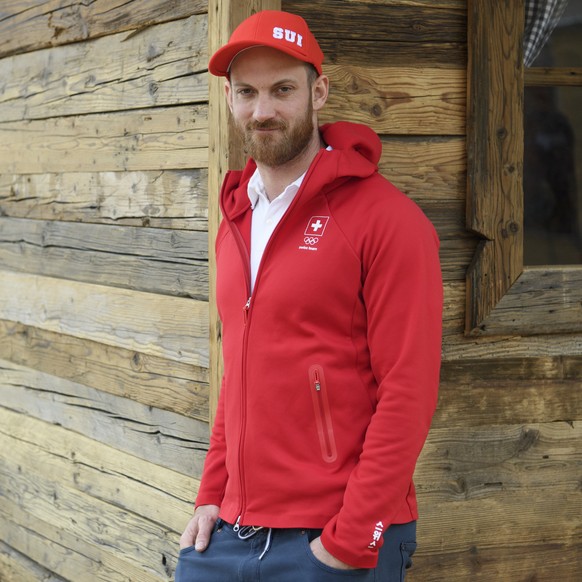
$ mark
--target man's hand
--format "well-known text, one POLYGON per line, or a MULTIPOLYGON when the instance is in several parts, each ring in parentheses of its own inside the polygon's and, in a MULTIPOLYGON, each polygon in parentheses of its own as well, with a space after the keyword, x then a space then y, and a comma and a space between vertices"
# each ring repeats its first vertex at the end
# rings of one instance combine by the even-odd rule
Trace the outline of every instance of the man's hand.
POLYGON ((356 568, 345 563, 337 559, 326 550, 323 545, 319 536, 310 543, 310 547, 317 560, 330 567, 341 570, 352 570, 356 568))
POLYGON ((195 546, 196 551, 203 552, 208 546, 213 528, 218 518, 219 512, 219 507, 214 505, 204 505, 196 508, 194 515, 186 527, 180 539, 180 549, 195 546))

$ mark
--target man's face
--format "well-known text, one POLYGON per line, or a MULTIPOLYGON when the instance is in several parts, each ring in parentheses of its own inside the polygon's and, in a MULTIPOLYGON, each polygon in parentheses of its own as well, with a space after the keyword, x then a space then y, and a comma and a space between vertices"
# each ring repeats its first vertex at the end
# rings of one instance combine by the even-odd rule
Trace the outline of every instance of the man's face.
POLYGON ((258 163, 270 167, 280 166, 294 159, 301 154, 314 139, 318 139, 313 93, 308 78, 308 72, 305 64, 279 51, 264 47, 256 47, 242 52, 235 60, 231 68, 230 81, 226 86, 227 97, 236 125, 242 136, 248 154, 258 163))

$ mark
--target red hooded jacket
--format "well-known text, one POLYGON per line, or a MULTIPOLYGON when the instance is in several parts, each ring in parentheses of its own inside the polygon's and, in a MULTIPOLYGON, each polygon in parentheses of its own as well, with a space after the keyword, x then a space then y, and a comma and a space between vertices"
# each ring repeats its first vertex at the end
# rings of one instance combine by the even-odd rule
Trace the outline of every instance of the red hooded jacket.
POLYGON ((333 149, 319 151, 294 199, 266 246, 251 298, 249 257, 251 213, 247 184, 256 167, 251 159, 244 171, 227 173, 221 193, 222 222, 217 237, 217 302, 222 325, 225 369, 217 414, 196 505, 216 504, 226 522, 269 527, 323 528, 322 545, 337 558, 356 567, 375 567, 382 533, 392 523, 405 523, 418 518, 412 475, 436 406, 441 348, 442 287, 435 230, 418 207, 376 171, 382 145, 376 134, 365 126, 342 122, 321 127, 322 137, 333 149))

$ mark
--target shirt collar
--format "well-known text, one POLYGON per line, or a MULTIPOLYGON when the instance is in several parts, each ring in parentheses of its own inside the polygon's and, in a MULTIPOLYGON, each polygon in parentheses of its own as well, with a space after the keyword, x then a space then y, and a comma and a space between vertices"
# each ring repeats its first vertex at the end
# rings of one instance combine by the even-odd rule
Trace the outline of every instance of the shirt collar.
MULTIPOLYGON (((249 181, 247 188, 248 196, 251 204, 251 208, 254 209, 260 198, 263 199, 267 204, 271 204, 267 196, 264 184, 257 167, 254 172, 249 181)), ((286 198, 295 196, 300 187, 307 172, 306 172, 286 187, 283 192, 276 197, 273 201, 278 200, 282 200, 286 198)))

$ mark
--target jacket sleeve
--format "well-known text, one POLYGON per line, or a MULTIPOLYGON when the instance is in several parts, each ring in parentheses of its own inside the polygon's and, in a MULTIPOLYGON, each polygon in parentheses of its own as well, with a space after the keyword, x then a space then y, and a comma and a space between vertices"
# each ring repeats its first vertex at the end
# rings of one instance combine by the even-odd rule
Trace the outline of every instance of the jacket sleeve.
POLYGON ((198 494, 195 502, 196 507, 210 504, 219 506, 222 504, 228 476, 225 465, 226 455, 226 448, 224 414, 224 401, 225 397, 224 388, 224 378, 222 383, 214 425, 212 431, 209 450, 205 459, 203 472, 198 494))
POLYGON ((443 292, 438 253, 438 240, 433 227, 417 206, 407 199, 391 212, 397 219, 390 219, 382 209, 371 209, 369 226, 363 246, 363 298, 367 309, 368 339, 372 369, 378 385, 377 404, 368 429, 359 461, 349 478, 341 511, 326 524, 321 539, 324 547, 338 559, 353 566, 365 568, 375 567, 382 542, 381 535, 397 516, 409 515, 411 522, 416 516, 416 507, 403 507, 414 495, 409 496, 416 462, 427 436, 436 405, 441 354, 443 292))

